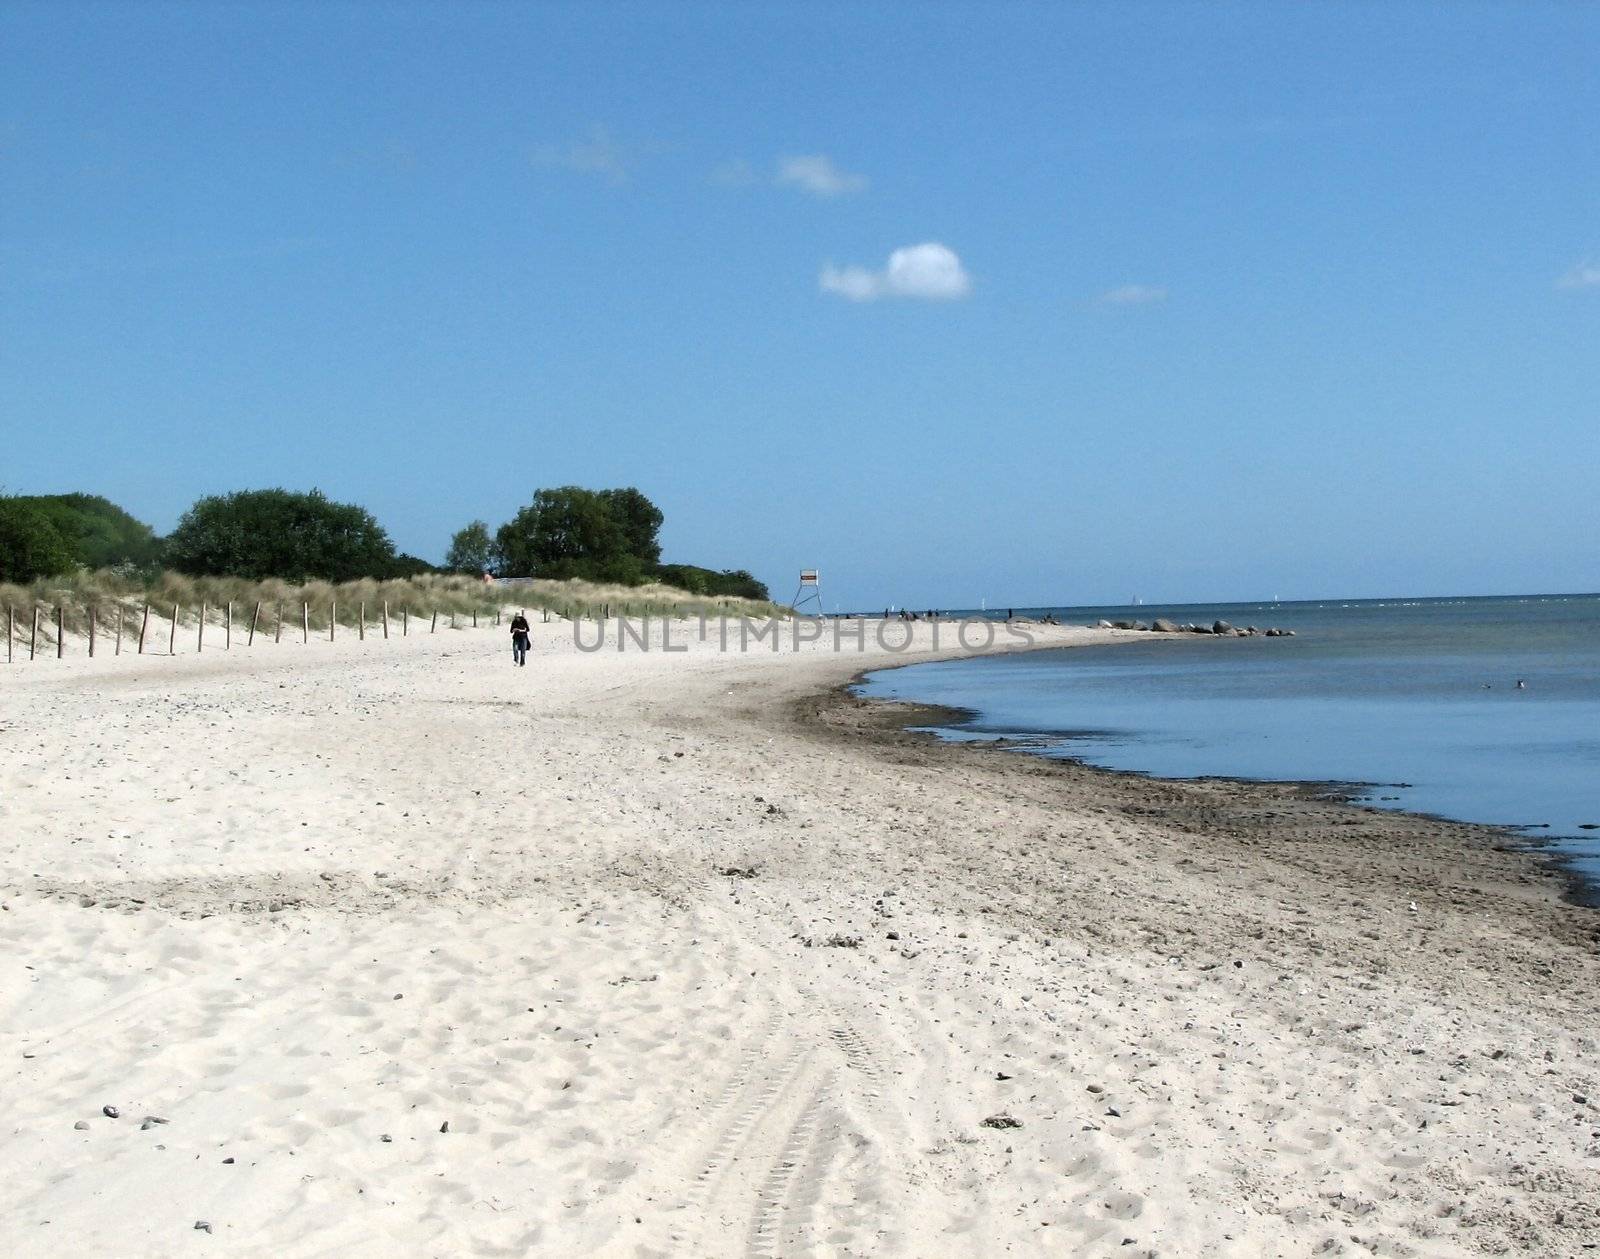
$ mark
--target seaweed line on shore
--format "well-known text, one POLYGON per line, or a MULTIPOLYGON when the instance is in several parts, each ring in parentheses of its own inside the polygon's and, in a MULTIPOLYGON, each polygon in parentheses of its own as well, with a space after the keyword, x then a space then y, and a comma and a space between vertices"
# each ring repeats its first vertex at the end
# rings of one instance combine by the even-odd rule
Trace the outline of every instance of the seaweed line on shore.
MULTIPOLYGON (((1034 773, 1059 773, 1066 784, 1102 783, 1106 793, 1122 798, 1142 785, 1165 793, 1206 792, 1206 812, 1217 808, 1216 789, 1228 788, 1223 800, 1240 814, 1290 802, 1320 805, 1346 814, 1346 826, 1362 819, 1397 819, 1397 837, 1421 825, 1434 835, 1454 837, 1465 850, 1494 853, 1505 860, 1504 878, 1555 882, 1560 902, 1583 911, 1600 910, 1600 889, 1574 871, 1567 856, 1552 849, 1546 839, 1526 836, 1507 826, 1465 821, 1414 810, 1390 809, 1358 803, 1357 797, 1376 784, 1331 780, 1276 780, 1216 775, 1168 779, 1145 771, 1098 766, 1072 756, 1045 756, 1020 741, 1001 736, 991 740, 957 741, 940 737, 936 729, 957 728, 977 716, 975 710, 920 701, 865 698, 855 692, 868 676, 924 661, 908 661, 861 668, 843 684, 833 684, 796 702, 795 711, 801 724, 826 737, 844 736, 903 751, 915 747, 931 757, 991 757, 996 753, 1025 753, 1008 759, 1034 773)), ((1042 648, 1002 648, 1008 653, 1042 648)))

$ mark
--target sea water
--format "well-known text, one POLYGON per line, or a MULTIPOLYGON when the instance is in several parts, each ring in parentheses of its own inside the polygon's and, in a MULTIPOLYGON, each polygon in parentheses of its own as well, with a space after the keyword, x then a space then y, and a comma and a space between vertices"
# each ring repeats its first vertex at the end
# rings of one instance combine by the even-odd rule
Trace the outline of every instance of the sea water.
POLYGON ((1216 776, 1357 784, 1362 803, 1507 826, 1550 849, 1579 879, 1579 898, 1600 905, 1600 828, 1600 796, 1600 595, 1546 596, 1015 610, 1019 617, 1053 616, 1066 623, 1163 617, 1182 623, 1228 622, 1295 630, 1295 637, 1156 637, 1114 645, 980 656, 877 672, 862 681, 861 694, 951 706, 968 716, 937 732, 952 739, 1014 738, 1036 753, 1165 777, 1216 776))

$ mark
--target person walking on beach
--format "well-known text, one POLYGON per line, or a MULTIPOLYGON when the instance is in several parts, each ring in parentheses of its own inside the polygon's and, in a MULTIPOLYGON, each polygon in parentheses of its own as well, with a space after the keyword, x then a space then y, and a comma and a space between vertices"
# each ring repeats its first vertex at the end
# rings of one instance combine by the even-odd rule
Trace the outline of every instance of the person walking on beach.
POLYGON ((530 626, 523 612, 520 609, 510 622, 510 629, 512 640, 514 663, 519 666, 525 666, 526 658, 530 645, 530 626))

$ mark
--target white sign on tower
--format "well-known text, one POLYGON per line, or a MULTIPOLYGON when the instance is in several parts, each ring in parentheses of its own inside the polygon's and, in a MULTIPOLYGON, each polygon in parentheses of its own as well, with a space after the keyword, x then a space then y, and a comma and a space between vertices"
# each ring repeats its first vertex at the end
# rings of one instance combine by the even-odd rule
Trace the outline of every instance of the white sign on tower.
POLYGON ((824 615, 820 592, 819 570, 807 568, 800 570, 799 586, 791 606, 798 615, 803 604, 816 603, 816 616, 824 615), (808 588, 811 593, 801 597, 808 588))

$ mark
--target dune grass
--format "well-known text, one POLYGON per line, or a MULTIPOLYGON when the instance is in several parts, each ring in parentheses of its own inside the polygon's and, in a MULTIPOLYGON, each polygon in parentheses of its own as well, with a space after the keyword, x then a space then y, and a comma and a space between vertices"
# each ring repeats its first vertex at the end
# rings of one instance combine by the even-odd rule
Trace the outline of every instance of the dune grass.
POLYGON ((398 632, 402 617, 461 629, 520 607, 536 618, 595 619, 604 616, 767 617, 786 613, 776 604, 733 598, 709 598, 661 585, 626 587, 578 581, 536 581, 503 585, 465 576, 435 575, 384 581, 366 579, 344 583, 261 581, 161 572, 146 580, 102 570, 42 580, 25 586, 0 583, 0 633, 9 614, 14 645, 29 643, 35 609, 39 611, 39 650, 55 652, 57 610, 67 637, 87 637, 92 613, 98 639, 110 642, 121 617, 125 651, 148 608, 153 626, 168 634, 175 609, 178 627, 196 631, 204 609, 207 639, 231 617, 235 636, 246 635, 253 617, 259 616, 257 634, 275 634, 281 617, 284 637, 302 634, 303 618, 311 633, 326 636, 335 617, 339 630, 380 634, 386 604, 392 633, 398 632))

